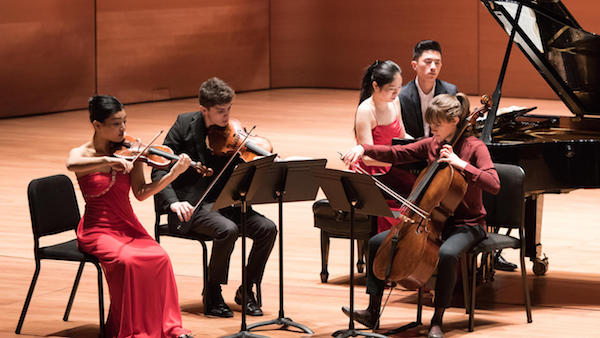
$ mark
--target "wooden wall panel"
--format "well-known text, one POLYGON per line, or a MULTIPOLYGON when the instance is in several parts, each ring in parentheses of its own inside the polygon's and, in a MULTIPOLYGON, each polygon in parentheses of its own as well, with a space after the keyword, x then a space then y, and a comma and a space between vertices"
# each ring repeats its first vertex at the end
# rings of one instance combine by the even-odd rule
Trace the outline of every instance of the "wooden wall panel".
MULTIPOLYGON (((479 79, 481 93, 492 93, 496 86, 509 35, 504 32, 484 6, 480 4, 479 15, 479 54, 480 58, 479 79)), ((502 90, 503 97, 519 97, 538 98, 557 99, 559 98, 526 58, 517 46, 513 44, 513 48, 502 90)), ((596 20, 600 12, 600 3, 596 2, 571 0, 563 0, 563 3, 583 28, 591 32, 600 33, 600 21, 596 20)))
POLYGON ((87 106, 87 99, 94 91, 94 61, 93 2, 74 0, 32 0, 28 1, 0 1, 0 118, 5 117, 66 110, 87 106))
POLYGON ((413 46, 421 39, 436 39, 442 44, 444 60, 441 78, 454 83, 463 91, 476 94, 478 90, 477 63, 477 17, 478 3, 471 0, 432 3, 415 0, 392 1, 332 0, 328 1, 316 0, 297 1, 271 0, 271 87, 317 87, 358 88, 365 68, 376 59, 392 59, 402 67, 405 82, 414 78, 414 73, 410 67, 413 46))
POLYGON ((135 102, 183 97, 197 95, 198 86, 209 77, 217 76, 228 82, 237 90, 265 89, 269 87, 269 0, 210 0, 206 1, 186 0, 161 1, 155 0, 134 0, 125 2, 118 0, 104 0, 98 2, 98 92, 113 94, 125 102, 135 102))

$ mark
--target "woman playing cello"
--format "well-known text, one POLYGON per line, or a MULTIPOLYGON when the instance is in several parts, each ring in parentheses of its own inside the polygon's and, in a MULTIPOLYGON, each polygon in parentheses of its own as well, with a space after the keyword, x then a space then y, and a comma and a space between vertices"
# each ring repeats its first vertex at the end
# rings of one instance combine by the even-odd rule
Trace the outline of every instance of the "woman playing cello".
MULTIPOLYGON (((487 236, 484 229, 486 213, 482 201, 482 190, 496 194, 500 188, 499 179, 485 144, 475 137, 464 134, 456 141, 454 148, 448 144, 454 137, 463 121, 469 113, 469 101, 464 94, 460 93, 455 96, 446 94, 436 96, 426 111, 425 118, 431 127, 432 137, 422 139, 411 144, 392 146, 362 144, 354 147, 345 154, 343 159, 347 165, 353 165, 365 155, 380 161, 396 164, 427 160, 428 164, 434 161, 447 163, 462 173, 468 185, 465 195, 442 231, 443 243, 440 247, 435 292, 435 311, 430 325, 428 337, 443 337, 442 320, 445 308, 449 307, 457 276, 456 266, 460 255, 487 236)), ((367 274, 367 292, 370 296, 369 306, 364 310, 355 311, 354 318, 359 322, 371 328, 377 324, 384 287, 384 281, 377 278, 373 272, 373 261, 379 247, 390 231, 385 231, 369 239, 369 264, 367 274)), ((347 315, 349 310, 343 308, 347 315)))
POLYGON ((108 283, 111 301, 106 331, 106 337, 191 337, 188 330, 183 329, 176 285, 170 260, 167 254, 154 239, 150 237, 134 213, 129 200, 130 189, 138 200, 142 200, 157 193, 189 167, 190 159, 185 153, 161 180, 149 183, 145 180, 141 161, 131 162, 125 159, 112 156, 116 145, 125 140, 126 114, 121 103, 113 96, 93 96, 89 102, 89 117, 94 130, 93 138, 84 144, 71 150, 66 167, 75 173, 86 203, 84 215, 79 224, 77 234, 78 246, 82 251, 96 256, 100 261, 108 283))

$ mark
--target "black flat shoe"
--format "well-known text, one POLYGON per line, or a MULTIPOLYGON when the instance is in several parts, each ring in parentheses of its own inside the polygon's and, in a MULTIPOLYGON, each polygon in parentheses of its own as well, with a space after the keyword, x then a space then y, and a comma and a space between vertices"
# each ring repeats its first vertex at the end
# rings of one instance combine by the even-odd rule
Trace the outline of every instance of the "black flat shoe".
MULTIPOLYGON (((251 316, 261 316, 264 314, 263 313, 257 302, 253 291, 248 291, 247 293, 247 297, 246 314, 250 315, 251 316)), ((237 291, 234 300, 236 304, 241 305, 242 303, 242 287, 240 287, 237 291)))
MULTIPOLYGON (((377 315, 368 310, 354 310, 353 320, 361 324, 370 329, 378 329, 378 324, 376 328, 377 315)), ((343 313, 350 318, 350 309, 344 305, 342 308, 343 313)))
POLYGON ((495 255, 494 263, 494 267, 496 270, 507 271, 511 272, 516 270, 517 266, 516 264, 506 261, 503 257, 503 256, 496 254, 498 255, 495 255))
POLYGON ((206 315, 227 318, 233 317, 233 312, 224 301, 222 296, 220 292, 209 295, 205 295, 204 300, 204 314, 206 315))
POLYGON ((430 327, 428 334, 428 338, 443 338, 444 336, 443 332, 441 328, 442 327, 435 325, 437 326, 430 327))

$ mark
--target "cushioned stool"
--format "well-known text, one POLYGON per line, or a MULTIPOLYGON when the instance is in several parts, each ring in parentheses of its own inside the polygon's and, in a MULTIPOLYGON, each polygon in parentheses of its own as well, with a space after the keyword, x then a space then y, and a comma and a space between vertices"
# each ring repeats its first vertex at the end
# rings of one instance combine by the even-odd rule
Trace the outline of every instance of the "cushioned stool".
MULTIPOLYGON (((313 204, 314 226, 321 230, 321 252, 322 270, 320 274, 322 283, 326 283, 329 275, 327 269, 329 250, 330 238, 350 238, 350 216, 349 212, 343 212, 332 208, 327 199, 322 199, 317 201, 313 204)), ((377 233, 377 217, 373 216, 368 216, 363 214, 355 213, 354 222, 354 236, 357 240, 358 252, 358 257, 357 268, 359 273, 364 272, 366 254, 368 240, 377 233)))

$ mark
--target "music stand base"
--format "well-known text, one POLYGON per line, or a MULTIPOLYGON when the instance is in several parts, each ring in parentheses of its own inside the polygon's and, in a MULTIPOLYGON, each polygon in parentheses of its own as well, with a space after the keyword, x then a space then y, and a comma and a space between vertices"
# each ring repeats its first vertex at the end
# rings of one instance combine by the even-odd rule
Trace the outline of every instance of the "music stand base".
POLYGON ((268 338, 267 336, 259 335, 252 333, 248 331, 239 331, 239 332, 233 335, 225 336, 222 338, 240 338, 244 337, 259 338, 268 338))
POLYGON ((385 336, 390 335, 396 334, 415 327, 422 325, 422 323, 420 322, 412 322, 398 328, 385 332, 385 336))
POLYGON ((359 331, 354 329, 347 329, 343 330, 339 330, 333 333, 332 336, 338 338, 354 337, 361 336, 368 337, 387 338, 387 336, 381 334, 368 332, 359 331))
POLYGON ((289 318, 284 318, 280 317, 273 320, 262 322, 252 324, 248 325, 248 330, 261 326, 274 325, 283 325, 278 329, 288 330, 288 327, 294 327, 299 329, 308 334, 314 334, 314 332, 310 329, 304 325, 295 322, 289 318))

